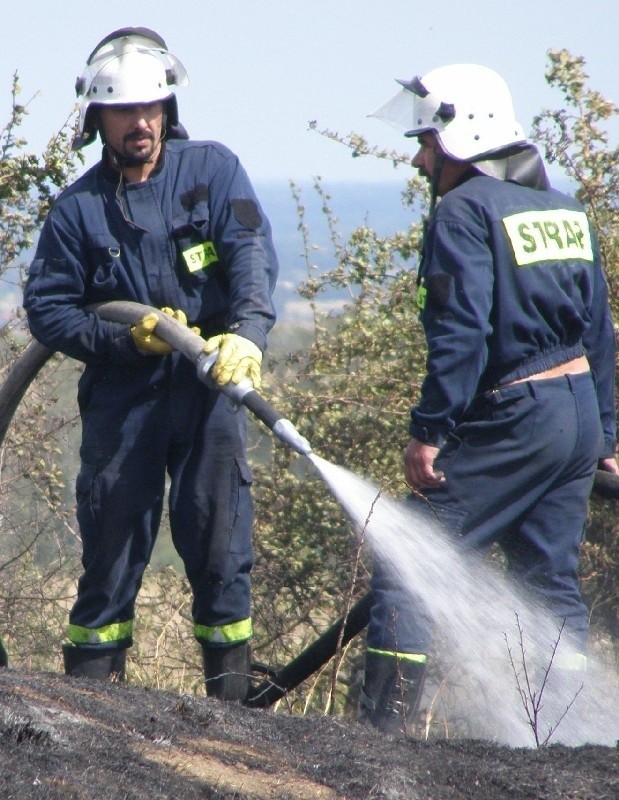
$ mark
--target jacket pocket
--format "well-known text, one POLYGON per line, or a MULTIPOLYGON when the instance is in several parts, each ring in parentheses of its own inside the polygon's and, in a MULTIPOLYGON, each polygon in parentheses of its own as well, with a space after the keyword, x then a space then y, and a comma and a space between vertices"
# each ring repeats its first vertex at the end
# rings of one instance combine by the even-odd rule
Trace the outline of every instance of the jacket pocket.
POLYGON ((198 284, 207 282, 219 266, 219 258, 215 246, 210 236, 209 219, 202 219, 174 225, 172 233, 177 253, 177 262, 181 273, 188 284, 198 284))
POLYGON ((89 287, 96 299, 108 297, 121 283, 122 268, 121 255, 121 248, 117 240, 108 235, 91 234, 89 245, 89 287))

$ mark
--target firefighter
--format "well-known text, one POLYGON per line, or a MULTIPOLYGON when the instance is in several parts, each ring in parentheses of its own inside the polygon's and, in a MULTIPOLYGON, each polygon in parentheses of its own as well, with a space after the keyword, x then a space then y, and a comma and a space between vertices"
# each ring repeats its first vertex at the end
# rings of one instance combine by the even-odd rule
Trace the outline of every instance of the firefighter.
MULTIPOLYGON (((596 467, 617 474, 614 385, 615 339, 598 245, 583 209, 574 199, 551 188, 541 158, 516 120, 509 88, 496 72, 476 64, 443 66, 409 82, 373 115, 418 139, 419 149, 411 164, 431 183, 431 206, 418 274, 418 303, 428 347, 427 370, 411 419, 404 466, 406 481, 413 491, 408 501, 421 513, 430 508, 464 545, 484 551, 497 541, 506 554, 509 571, 547 604, 573 648, 564 669, 582 670, 586 661, 587 613, 578 585, 579 549, 586 521, 587 505, 596 467)), ((374 604, 368 629, 365 678, 359 716, 386 732, 405 733, 410 729, 423 685, 431 627, 424 611, 377 563, 372 580, 374 604)))
POLYGON ((248 379, 259 388, 262 357, 275 316, 272 295, 279 269, 270 226, 238 157, 220 143, 189 140, 179 119, 175 89, 188 83, 185 69, 156 32, 143 28, 125 28, 111 33, 96 46, 76 87, 81 104, 75 150, 102 138, 102 159, 57 198, 44 225, 25 289, 24 304, 33 336, 44 344, 85 363, 77 391, 82 424, 81 466, 76 483, 77 514, 83 545, 83 568, 63 650, 66 674, 98 678, 123 677, 126 651, 132 644, 134 605, 160 524, 168 472, 170 530, 192 589, 194 634, 202 648, 207 694, 227 700, 244 700, 248 684, 248 644, 251 636, 250 573, 253 564, 251 474, 246 456, 246 415, 221 392, 199 383, 191 363, 156 335, 157 316, 151 313, 132 326, 103 320, 85 307, 96 302, 126 300, 161 308, 201 332, 208 352, 219 351, 211 374, 219 386, 248 379))

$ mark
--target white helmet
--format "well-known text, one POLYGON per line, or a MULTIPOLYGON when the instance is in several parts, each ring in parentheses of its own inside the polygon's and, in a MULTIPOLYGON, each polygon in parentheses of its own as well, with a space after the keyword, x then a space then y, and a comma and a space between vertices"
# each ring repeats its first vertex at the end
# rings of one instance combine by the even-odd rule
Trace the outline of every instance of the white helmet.
POLYGON ((371 115, 404 132, 405 136, 412 137, 428 131, 435 133, 442 149, 446 155, 458 160, 473 161, 516 144, 523 144, 527 142, 522 126, 516 121, 511 94, 504 80, 491 69, 473 64, 459 64, 441 67, 431 71, 421 78, 417 77, 410 81, 398 80, 404 89, 371 115))
POLYGON ((114 32, 103 39, 90 54, 85 71, 76 81, 76 93, 81 99, 77 132, 72 146, 75 151, 95 140, 97 131, 97 117, 92 112, 93 107, 104 105, 133 104, 145 104, 160 101, 165 102, 168 125, 178 126, 178 113, 175 95, 171 87, 187 85, 188 81, 186 70, 180 61, 168 51, 165 41, 156 33, 146 28, 125 28, 114 32))

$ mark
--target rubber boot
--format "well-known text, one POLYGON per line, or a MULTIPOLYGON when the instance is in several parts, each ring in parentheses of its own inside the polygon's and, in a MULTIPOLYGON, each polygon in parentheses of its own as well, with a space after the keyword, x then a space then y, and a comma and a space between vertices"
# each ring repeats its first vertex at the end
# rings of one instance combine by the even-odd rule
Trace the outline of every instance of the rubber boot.
POLYGON ((0 667, 8 667, 9 661, 7 652, 1 640, 0 641, 0 667))
POLYGON ((385 733, 398 736, 409 734, 420 702, 425 676, 426 664, 396 657, 368 652, 366 656, 364 684, 362 688, 359 704, 359 720, 370 724, 385 733))
POLYGON ((125 666, 126 650, 101 650, 79 647, 72 644, 63 644, 63 653, 65 674, 77 677, 84 677, 99 680, 108 680, 116 682, 125 682, 125 666))
POLYGON ((246 699, 249 687, 250 668, 249 659, 249 646, 247 642, 225 647, 211 647, 201 642, 207 696, 216 698, 225 701, 242 702, 246 699))

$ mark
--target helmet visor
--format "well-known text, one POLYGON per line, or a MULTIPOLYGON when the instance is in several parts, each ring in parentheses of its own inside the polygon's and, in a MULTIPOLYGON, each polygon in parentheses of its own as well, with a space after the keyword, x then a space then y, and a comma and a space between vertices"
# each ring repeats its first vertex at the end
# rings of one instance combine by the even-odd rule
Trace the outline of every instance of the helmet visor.
POLYGON ((423 84, 419 77, 414 77, 411 81, 401 80, 396 81, 404 88, 393 97, 369 116, 377 118, 409 137, 413 137, 430 130, 440 132, 455 117, 455 109, 453 105, 442 101, 430 93, 423 84))

